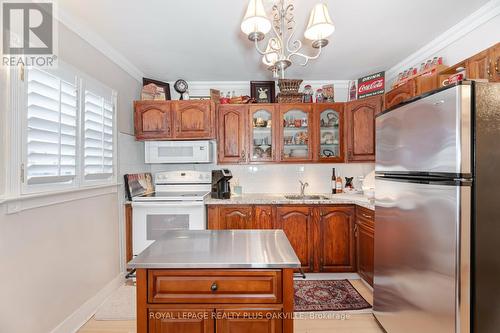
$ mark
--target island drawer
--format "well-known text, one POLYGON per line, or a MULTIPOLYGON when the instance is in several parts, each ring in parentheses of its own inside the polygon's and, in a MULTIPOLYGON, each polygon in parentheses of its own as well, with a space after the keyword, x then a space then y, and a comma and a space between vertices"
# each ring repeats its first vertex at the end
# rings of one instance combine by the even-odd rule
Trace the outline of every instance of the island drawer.
POLYGON ((197 270, 170 270, 154 269, 148 271, 148 303, 196 303, 200 304, 207 303, 282 303, 282 279, 281 270, 197 270))

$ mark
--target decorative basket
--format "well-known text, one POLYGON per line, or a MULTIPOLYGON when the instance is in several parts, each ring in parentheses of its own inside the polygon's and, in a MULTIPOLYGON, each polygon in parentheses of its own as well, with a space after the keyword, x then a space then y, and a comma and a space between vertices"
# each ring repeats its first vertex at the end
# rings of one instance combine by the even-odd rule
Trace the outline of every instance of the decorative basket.
POLYGON ((294 94, 298 93, 299 87, 303 80, 293 79, 279 79, 278 82, 278 86, 280 90, 280 93, 287 94, 296 93, 294 94))
POLYGON ((303 93, 288 93, 284 94, 280 92, 279 94, 278 92, 277 99, 278 103, 302 103, 303 101, 303 93))

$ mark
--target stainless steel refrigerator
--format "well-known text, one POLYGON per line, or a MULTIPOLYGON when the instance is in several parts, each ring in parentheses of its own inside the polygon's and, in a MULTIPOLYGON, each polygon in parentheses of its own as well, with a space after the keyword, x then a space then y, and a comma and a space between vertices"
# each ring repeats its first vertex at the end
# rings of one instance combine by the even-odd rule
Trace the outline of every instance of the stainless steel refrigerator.
POLYGON ((464 82, 457 85, 435 91, 415 100, 378 115, 376 119, 376 161, 374 315, 387 333, 465 333, 472 332, 481 333, 500 332, 500 84, 464 82))

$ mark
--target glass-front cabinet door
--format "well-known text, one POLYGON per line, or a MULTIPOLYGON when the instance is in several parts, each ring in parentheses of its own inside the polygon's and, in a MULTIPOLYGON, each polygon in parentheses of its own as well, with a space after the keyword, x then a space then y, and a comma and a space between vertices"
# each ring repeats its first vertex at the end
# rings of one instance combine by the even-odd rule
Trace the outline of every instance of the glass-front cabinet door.
POLYGON ((315 136, 316 150, 318 161, 323 162, 328 162, 332 163, 337 162, 344 162, 343 128, 344 118, 343 114, 344 110, 344 107, 342 103, 329 103, 327 104, 318 104, 314 106, 314 111, 316 126, 315 136))
POLYGON ((266 104, 264 105, 252 105, 249 109, 249 118, 250 134, 249 138, 250 150, 250 162, 269 162, 275 160, 275 137, 274 133, 276 120, 275 117, 275 107, 272 105, 266 104))
POLYGON ((281 161, 308 161, 312 160, 312 150, 311 129, 312 121, 310 105, 293 104, 285 105, 280 105, 280 135, 279 139, 280 143, 280 153, 281 161))

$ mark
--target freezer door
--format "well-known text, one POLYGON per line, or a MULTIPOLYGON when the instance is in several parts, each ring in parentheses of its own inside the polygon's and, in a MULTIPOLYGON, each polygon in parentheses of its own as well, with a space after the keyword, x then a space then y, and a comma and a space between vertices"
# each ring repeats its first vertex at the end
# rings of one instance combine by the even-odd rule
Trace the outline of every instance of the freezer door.
POLYGON ((413 172, 461 175, 467 177, 471 174, 471 146, 472 142, 471 129, 471 85, 458 85, 383 114, 376 118, 376 173, 404 173, 413 172))
POLYGON ((375 262, 374 291, 374 315, 388 333, 468 333, 470 313, 469 305, 470 283, 470 251, 469 246, 470 186, 433 185, 376 178, 375 262))

